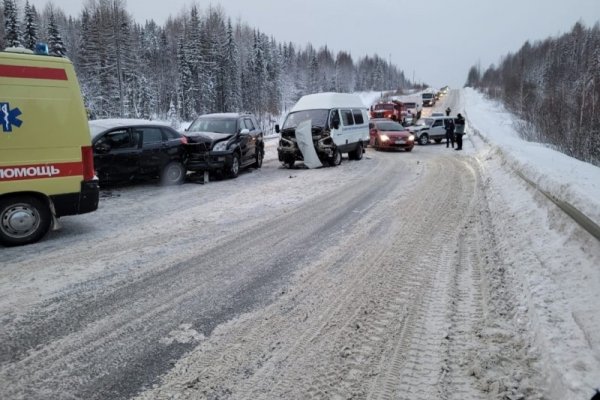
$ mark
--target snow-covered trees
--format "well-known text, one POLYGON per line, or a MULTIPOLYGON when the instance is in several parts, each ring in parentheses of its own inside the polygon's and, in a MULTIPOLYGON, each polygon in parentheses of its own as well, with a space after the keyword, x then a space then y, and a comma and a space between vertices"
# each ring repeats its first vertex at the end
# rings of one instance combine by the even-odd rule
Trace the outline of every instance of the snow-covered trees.
POLYGON ((49 54, 62 57, 66 56, 66 49, 61 36, 58 29, 54 12, 52 8, 50 10, 48 26, 48 40, 49 54))
POLYGON ((567 154, 600 166, 600 27, 598 23, 590 29, 577 22, 569 33, 533 44, 526 42, 517 53, 505 56, 498 67, 490 66, 481 77, 472 72, 478 68, 472 67, 467 80, 469 86, 477 87, 502 100, 507 107, 521 117, 526 123, 521 131, 525 138, 552 144, 567 154))
POLYGON ((24 11, 25 15, 24 19, 23 34, 23 46, 33 51, 38 40, 37 21, 38 18, 35 7, 31 5, 26 0, 24 11))
POLYGON ((40 15, 26 0, 1 0, 4 33, 0 38, 11 45, 33 47, 36 40, 47 41, 52 54, 69 57, 75 64, 86 105, 97 118, 112 117, 173 118, 189 120, 202 113, 219 112, 251 111, 267 120, 287 110, 302 95, 322 91, 350 92, 356 90, 382 90, 405 88, 408 84, 402 72, 376 55, 362 58, 356 64, 350 54, 343 51, 336 53, 325 47, 316 49, 310 43, 303 47, 290 43, 282 44, 267 35, 240 22, 232 23, 220 7, 210 7, 203 11, 193 4, 186 12, 160 26, 153 21, 146 21, 144 25, 136 24, 126 10, 124 0, 89 0, 84 3, 81 14, 67 18, 58 7, 49 4, 40 15), (18 12, 20 1, 25 1, 21 25, 18 12))
POLYGON ((3 0, 4 33, 4 42, 6 47, 22 47, 21 37, 19 29, 18 16, 16 0, 3 0))

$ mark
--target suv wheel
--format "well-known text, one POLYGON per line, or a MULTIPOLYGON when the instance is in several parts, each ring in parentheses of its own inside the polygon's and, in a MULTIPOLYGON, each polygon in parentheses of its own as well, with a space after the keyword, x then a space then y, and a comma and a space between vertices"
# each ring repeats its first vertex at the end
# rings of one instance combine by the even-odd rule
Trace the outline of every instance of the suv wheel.
POLYGON ((264 156, 264 149, 262 148, 258 148, 256 152, 255 163, 254 161, 253 167, 258 169, 262 167, 263 160, 264 156))
POLYGON ((0 200, 0 243, 9 246, 15 246, 27 244, 35 242, 44 236, 49 231, 51 220, 51 214, 48 205, 36 198, 31 196, 22 196, 20 197, 9 197, 0 200))
POLYGON ((184 182, 186 174, 186 170, 184 166, 179 162, 169 162, 163 169, 161 175, 161 183, 164 185, 174 185, 181 184, 184 182))
POLYGON ((429 138, 428 134, 422 134, 419 138, 419 144, 421 145, 425 145, 429 144, 429 138))
POLYGON ((239 175, 240 165, 240 158, 238 154, 239 153, 234 153, 232 157, 232 161, 231 165, 227 171, 227 174, 229 178, 235 178, 239 175))

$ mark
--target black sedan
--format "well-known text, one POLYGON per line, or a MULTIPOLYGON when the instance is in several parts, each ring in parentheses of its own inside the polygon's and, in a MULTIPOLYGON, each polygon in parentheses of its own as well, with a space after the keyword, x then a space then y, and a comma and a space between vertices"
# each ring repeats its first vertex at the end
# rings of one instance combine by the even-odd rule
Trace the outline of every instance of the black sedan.
POLYGON ((92 138, 95 171, 101 185, 106 184, 131 181, 140 179, 159 178, 162 184, 169 185, 184 183, 186 175, 186 152, 184 146, 187 140, 184 136, 165 124, 153 121, 130 119, 106 119, 89 121, 92 138))

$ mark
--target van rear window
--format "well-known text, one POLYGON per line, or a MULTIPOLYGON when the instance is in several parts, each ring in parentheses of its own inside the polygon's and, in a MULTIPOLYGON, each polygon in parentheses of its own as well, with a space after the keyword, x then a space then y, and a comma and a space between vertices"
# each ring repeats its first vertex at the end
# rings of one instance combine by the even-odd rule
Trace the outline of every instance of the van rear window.
POLYGON ((354 120, 356 124, 363 124, 364 122, 363 116, 361 110, 354 109, 353 112, 354 120))

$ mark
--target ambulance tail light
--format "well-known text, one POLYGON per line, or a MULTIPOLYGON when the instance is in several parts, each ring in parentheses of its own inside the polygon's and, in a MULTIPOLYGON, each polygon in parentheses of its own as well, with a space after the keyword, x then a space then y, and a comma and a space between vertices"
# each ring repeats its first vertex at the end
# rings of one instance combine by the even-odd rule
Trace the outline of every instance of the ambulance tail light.
POLYGON ((93 151, 91 146, 82 146, 82 155, 83 171, 83 175, 84 181, 88 181, 93 179, 95 175, 94 169, 93 158, 93 151))

